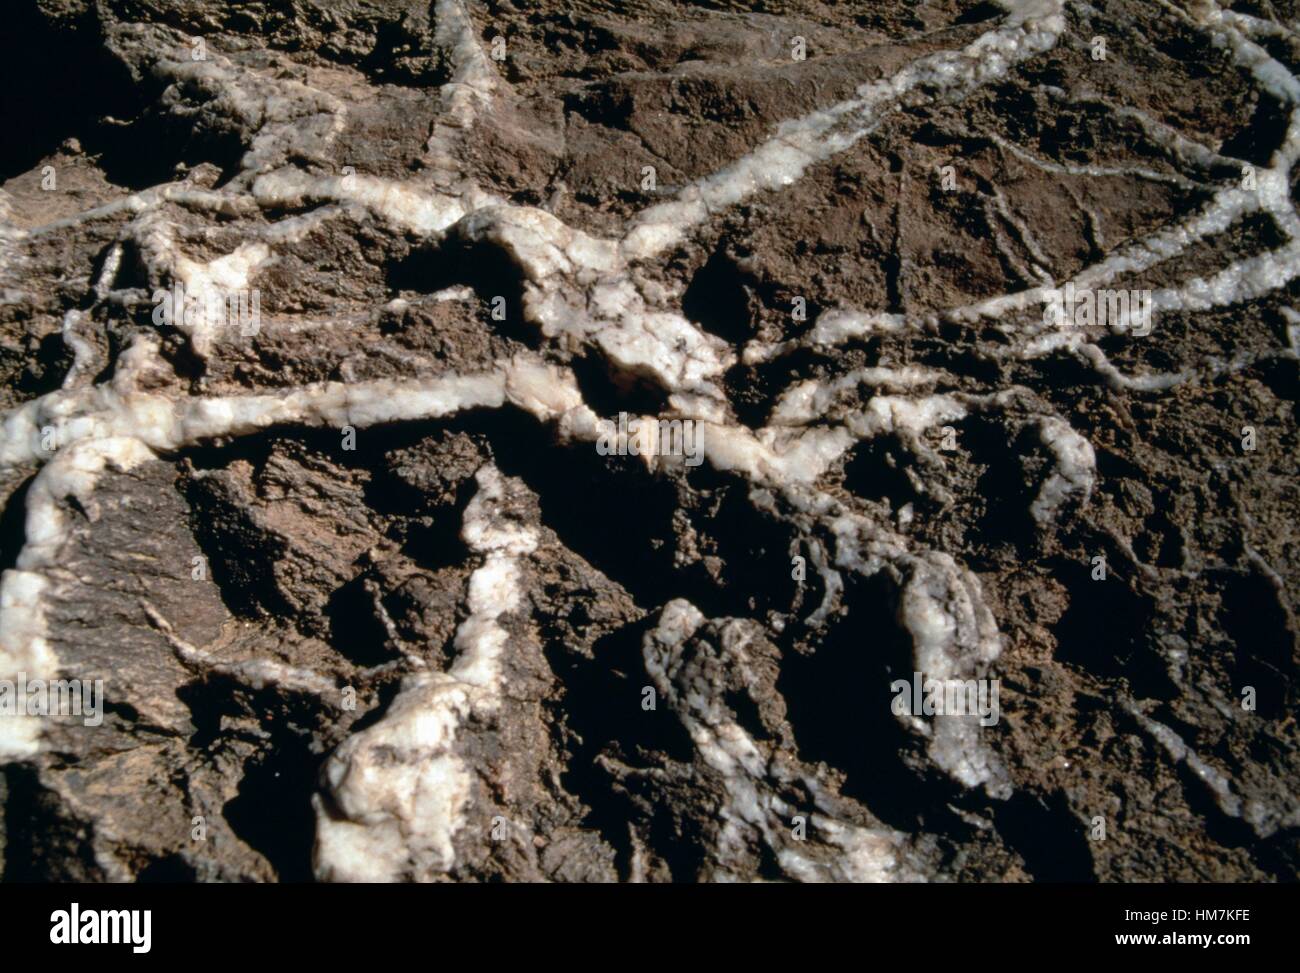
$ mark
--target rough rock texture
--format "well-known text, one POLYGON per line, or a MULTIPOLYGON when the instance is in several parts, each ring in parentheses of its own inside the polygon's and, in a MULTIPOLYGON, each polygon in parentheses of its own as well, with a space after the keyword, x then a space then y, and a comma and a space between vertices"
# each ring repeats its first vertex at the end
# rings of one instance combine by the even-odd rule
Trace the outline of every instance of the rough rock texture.
POLYGON ((0 678, 105 680, 104 719, 0 715, 0 862, 6 880, 834 881, 1287 880, 1297 876, 1298 447, 1300 8, 1289 0, 1166 0, 533 4, 455 0, 14 0, 0 44, 0 98, 9 135, 0 148, 0 678), (998 720, 898 711, 892 683, 914 676, 1000 686, 998 720), (1047 310, 1065 289, 1150 292, 1152 319, 1056 320, 1047 310), (619 413, 687 422, 678 447, 608 455, 619 413), (159 314, 177 290, 241 315, 159 314))

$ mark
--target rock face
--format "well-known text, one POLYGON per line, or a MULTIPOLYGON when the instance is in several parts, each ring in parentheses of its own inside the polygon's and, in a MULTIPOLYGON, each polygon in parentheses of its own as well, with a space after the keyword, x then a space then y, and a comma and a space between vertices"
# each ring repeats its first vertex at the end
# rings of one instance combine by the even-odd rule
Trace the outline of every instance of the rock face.
POLYGON ((0 860, 6 880, 824 881, 1273 880, 1297 876, 1300 775, 1297 725, 1298 446, 1300 10, 1289 0, 1249 3, 1039 0, 824 3, 527 3, 396 0, 20 0, 0 44, 0 90, 10 134, 0 151, 0 569, 0 860))

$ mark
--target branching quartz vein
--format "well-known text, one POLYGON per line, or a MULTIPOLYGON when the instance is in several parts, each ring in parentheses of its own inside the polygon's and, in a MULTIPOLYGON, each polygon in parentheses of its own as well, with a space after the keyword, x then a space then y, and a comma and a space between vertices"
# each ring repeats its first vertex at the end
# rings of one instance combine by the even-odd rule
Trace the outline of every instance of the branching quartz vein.
POLYGON ((461 537, 482 562, 469 578, 468 615, 455 636, 456 660, 446 673, 420 673, 406 677, 401 691, 380 722, 348 739, 331 757, 324 772, 328 795, 316 798, 317 832, 315 871, 320 880, 362 881, 425 880, 450 870, 455 862, 454 836, 466 823, 466 807, 474 797, 474 767, 457 753, 457 741, 467 717, 490 720, 500 706, 505 680, 503 660, 512 636, 499 620, 522 609, 521 562, 538 547, 538 532, 505 516, 507 485, 497 468, 488 465, 477 473, 478 492, 467 508, 461 537))

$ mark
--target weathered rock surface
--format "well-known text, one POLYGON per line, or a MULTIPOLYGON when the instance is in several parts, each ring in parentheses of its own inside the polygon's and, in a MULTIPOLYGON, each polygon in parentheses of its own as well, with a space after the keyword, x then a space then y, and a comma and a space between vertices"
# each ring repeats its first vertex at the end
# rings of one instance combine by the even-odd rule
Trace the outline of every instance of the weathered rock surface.
POLYGON ((104 681, 103 717, 0 715, 0 867, 6 880, 826 881, 1289 880, 1297 877, 1300 775, 1297 723, 1298 440, 1300 12, 1292 2, 719 3, 533 3, 393 0, 20 0, 0 41, 0 98, 10 134, 0 150, 0 679, 104 681), (915 676, 998 689, 996 719, 898 711, 896 683, 915 676), (1053 319, 1049 308, 1068 292, 1148 295, 1151 318, 1053 319), (608 455, 619 413, 680 424, 647 455, 608 455))

